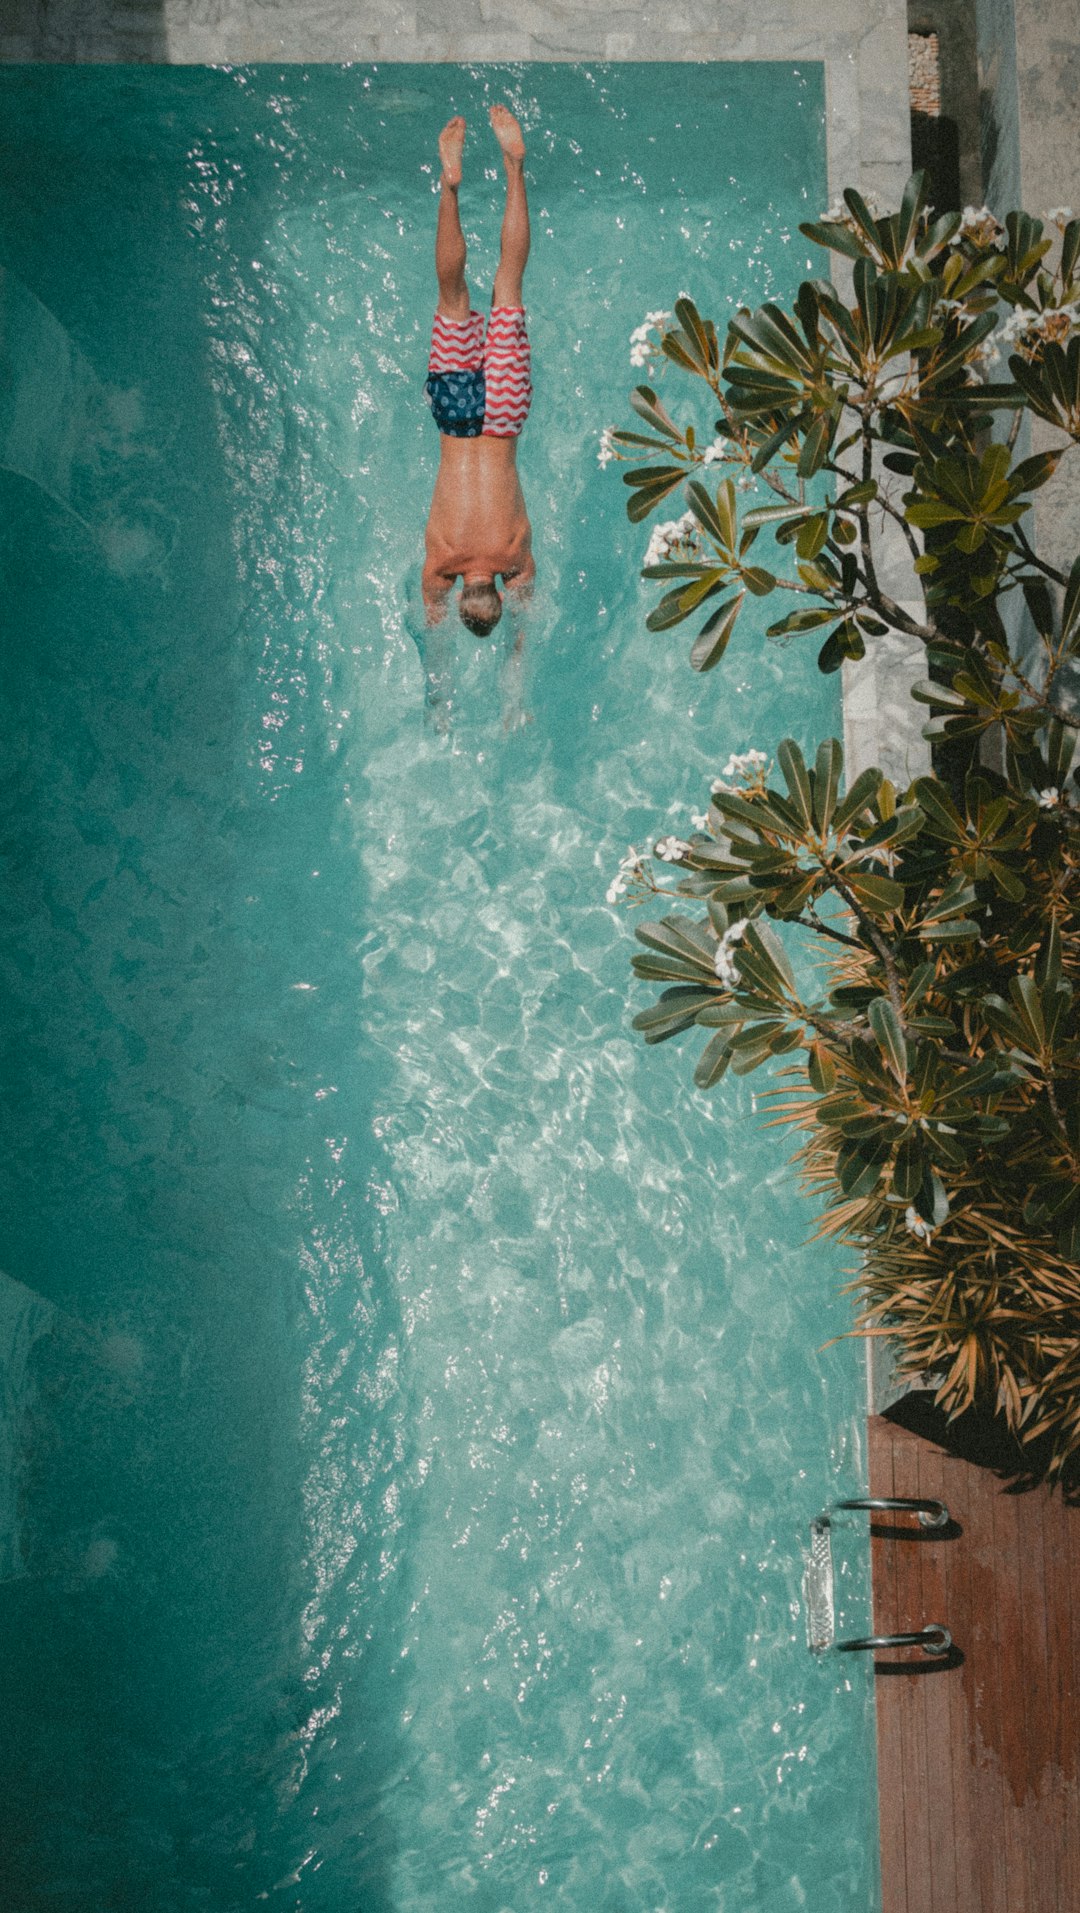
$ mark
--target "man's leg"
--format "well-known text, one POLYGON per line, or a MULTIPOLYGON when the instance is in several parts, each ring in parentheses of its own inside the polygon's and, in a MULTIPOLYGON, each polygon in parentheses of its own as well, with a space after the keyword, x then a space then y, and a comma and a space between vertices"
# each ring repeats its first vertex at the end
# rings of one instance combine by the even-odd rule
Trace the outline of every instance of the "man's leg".
POLYGON ((497 105, 490 109, 491 124, 503 151, 506 173, 506 202, 501 234, 500 262, 495 277, 492 299, 493 306, 523 306, 522 283, 530 248, 530 232, 524 172, 525 145, 519 123, 505 106, 497 105))
POLYGON ((438 310, 448 317, 461 320, 468 318, 470 299, 465 277, 466 245, 459 217, 458 194, 462 173, 462 156, 465 133, 464 117, 455 116, 447 124, 439 138, 439 151, 442 169, 436 240, 436 267, 439 289, 438 310))

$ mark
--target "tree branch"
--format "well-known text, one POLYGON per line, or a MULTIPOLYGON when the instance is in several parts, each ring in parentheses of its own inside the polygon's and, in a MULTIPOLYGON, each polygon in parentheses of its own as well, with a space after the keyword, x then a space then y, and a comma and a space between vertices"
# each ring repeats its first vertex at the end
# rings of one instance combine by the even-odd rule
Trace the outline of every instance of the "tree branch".
POLYGON ((1046 576, 1064 588, 1068 583, 1067 575, 1039 557, 1028 540, 1019 521, 1012 527, 1016 536, 1023 548, 1026 559, 1046 576))

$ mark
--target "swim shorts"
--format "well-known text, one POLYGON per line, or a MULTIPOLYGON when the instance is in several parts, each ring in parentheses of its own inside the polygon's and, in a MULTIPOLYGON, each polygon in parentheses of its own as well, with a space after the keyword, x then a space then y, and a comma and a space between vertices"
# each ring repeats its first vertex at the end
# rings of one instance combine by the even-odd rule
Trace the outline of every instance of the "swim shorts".
POLYGON ((438 429, 444 434, 464 437, 487 436, 516 437, 521 431, 530 407, 532 394, 530 350, 523 307, 495 306, 491 310, 485 334, 483 314, 472 310, 466 320, 455 320, 437 311, 433 327, 426 391, 438 429))

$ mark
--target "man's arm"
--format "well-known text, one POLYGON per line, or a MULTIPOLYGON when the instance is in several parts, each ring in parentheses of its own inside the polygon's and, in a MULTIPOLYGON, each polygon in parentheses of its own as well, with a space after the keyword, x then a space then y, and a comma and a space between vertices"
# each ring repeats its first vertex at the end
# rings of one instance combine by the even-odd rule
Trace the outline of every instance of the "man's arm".
POLYGON ((441 570, 436 561, 429 557, 425 562, 421 577, 421 590, 428 624, 439 623, 445 615, 446 605, 454 580, 441 570))
POLYGON ((528 551, 519 567, 512 572, 504 575, 504 583, 507 590, 511 592, 515 598, 523 600, 531 597, 536 568, 531 552, 528 551))

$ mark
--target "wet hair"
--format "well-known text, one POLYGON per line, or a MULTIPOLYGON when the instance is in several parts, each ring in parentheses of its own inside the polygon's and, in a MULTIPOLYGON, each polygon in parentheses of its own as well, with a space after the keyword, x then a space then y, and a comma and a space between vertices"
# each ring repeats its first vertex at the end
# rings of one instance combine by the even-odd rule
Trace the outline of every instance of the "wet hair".
POLYGON ((494 583, 474 582, 463 585, 459 605, 460 621, 477 636, 488 636, 498 623, 502 615, 502 602, 494 583))

